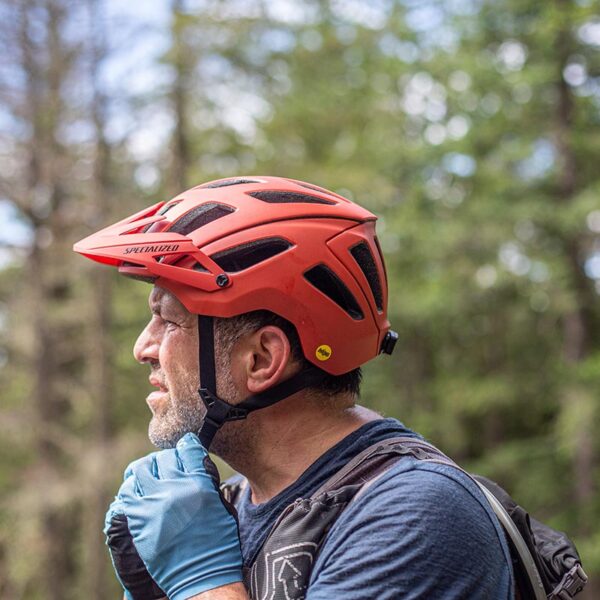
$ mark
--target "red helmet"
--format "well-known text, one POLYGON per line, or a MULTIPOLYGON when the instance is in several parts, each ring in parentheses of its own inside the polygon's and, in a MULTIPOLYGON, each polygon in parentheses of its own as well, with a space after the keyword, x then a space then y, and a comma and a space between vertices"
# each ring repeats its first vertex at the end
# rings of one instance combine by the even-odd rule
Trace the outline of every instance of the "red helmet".
POLYGON ((260 176, 218 180, 195 187, 166 202, 159 203, 100 231, 75 244, 74 250, 98 262, 118 266, 121 273, 154 280, 156 284, 171 291, 191 313, 217 317, 228 317, 265 308, 295 324, 306 359, 332 375, 344 374, 380 354, 390 325, 387 319, 387 284, 383 261, 375 233, 375 215, 337 194, 309 184, 284 178, 260 176))

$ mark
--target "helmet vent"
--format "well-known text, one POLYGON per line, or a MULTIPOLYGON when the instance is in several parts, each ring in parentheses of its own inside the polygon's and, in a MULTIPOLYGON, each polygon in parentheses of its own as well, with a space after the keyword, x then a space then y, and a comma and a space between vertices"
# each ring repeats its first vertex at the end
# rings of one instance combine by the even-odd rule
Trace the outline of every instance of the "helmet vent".
POLYGON ((147 224, 142 230, 141 233, 152 233, 161 232, 165 230, 169 226, 169 222, 165 220, 161 220, 147 224))
POLYGON ((234 209, 225 205, 214 203, 207 203, 201 205, 185 214, 168 228, 167 231, 186 235, 209 223, 234 212, 234 209))
POLYGON ((377 236, 375 236, 374 239, 376 246, 378 250, 381 263, 383 266, 384 274, 386 283, 386 285, 388 280, 387 277, 387 272, 384 259, 383 257, 383 253, 381 249, 380 243, 377 236))
POLYGON ((293 245, 286 240, 279 238, 266 238, 261 240, 255 241, 234 247, 210 256, 211 259, 215 262, 226 272, 238 272, 260 263, 274 256, 283 252, 293 245))
POLYGON ((184 199, 179 199, 171 202, 167 204, 160 209, 157 214, 162 215, 163 215, 176 206, 184 199))
POLYGON ((259 181, 251 179, 239 178, 235 178, 231 179, 227 179, 209 183, 199 186, 201 188, 217 188, 235 185, 253 183, 260 183, 259 181))
POLYGON ((374 298, 378 312, 383 312, 383 296, 381 283, 377 272, 377 268, 372 254, 366 242, 360 242, 351 248, 350 251, 353 257, 362 271, 366 278, 374 298))
POLYGON ((304 273, 305 279, 334 302, 355 320, 360 320, 364 318, 363 313, 355 298, 350 291, 337 275, 324 264, 319 264, 304 273))
POLYGON ((294 192, 271 190, 262 191, 247 192, 248 195, 265 202, 272 203, 309 203, 316 204, 335 205, 336 202, 327 200, 311 195, 294 192))
MULTIPOLYGON (((141 232, 144 233, 154 233, 164 231, 168 226, 168 221, 162 220, 156 222, 150 223, 143 228, 141 232)), ((163 215, 173 208, 183 200, 179 199, 166 204, 155 214, 159 215, 163 215)))
POLYGON ((206 268, 197 261, 196 258, 188 254, 184 254, 172 262, 171 265, 180 268, 190 268, 197 271, 202 272, 210 272, 206 268))

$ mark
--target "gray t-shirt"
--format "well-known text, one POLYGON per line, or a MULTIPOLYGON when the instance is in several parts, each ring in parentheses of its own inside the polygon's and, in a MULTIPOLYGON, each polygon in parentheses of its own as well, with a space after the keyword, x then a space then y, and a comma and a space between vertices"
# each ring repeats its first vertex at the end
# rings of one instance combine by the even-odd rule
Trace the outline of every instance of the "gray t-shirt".
MULTIPOLYGON (((315 561, 305 600, 391 600, 436 599, 505 600, 513 598, 513 581, 510 557, 502 530, 481 491, 466 475, 450 466, 420 461, 408 456, 399 461, 346 509, 332 527, 315 561)), ((394 419, 384 419, 366 424, 333 447, 308 468, 297 481, 268 502, 260 505, 252 505, 247 489, 238 506, 242 547, 245 563, 251 563, 280 512, 298 497, 307 497, 354 456, 373 443, 392 437, 416 435, 394 419)))

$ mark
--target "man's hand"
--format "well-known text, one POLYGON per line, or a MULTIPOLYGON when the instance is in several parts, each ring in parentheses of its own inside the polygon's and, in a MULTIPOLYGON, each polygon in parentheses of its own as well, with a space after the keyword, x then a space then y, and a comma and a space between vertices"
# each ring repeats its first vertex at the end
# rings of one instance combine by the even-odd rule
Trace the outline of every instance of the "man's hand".
POLYGON ((134 600, 157 600, 166 596, 173 600, 183 600, 221 586, 242 581, 242 560, 236 519, 232 507, 225 505, 219 491, 217 470, 197 437, 187 433, 174 449, 157 452, 132 463, 125 471, 125 480, 107 514, 105 531, 114 566, 128 597, 134 600))

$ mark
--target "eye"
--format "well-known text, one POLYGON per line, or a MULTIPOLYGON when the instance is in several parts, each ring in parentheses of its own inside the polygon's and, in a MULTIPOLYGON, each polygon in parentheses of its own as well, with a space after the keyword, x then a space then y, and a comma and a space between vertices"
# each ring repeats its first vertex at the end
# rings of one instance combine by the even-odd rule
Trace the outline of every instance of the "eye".
POLYGON ((167 324, 167 326, 174 326, 178 324, 166 318, 162 315, 157 312, 153 314, 159 321, 160 322, 167 324))
POLYGON ((157 319, 160 323, 164 324, 168 327, 172 328, 173 327, 180 327, 181 324, 179 322, 170 320, 167 316, 162 314, 158 311, 157 311, 153 313, 153 317, 157 319))

